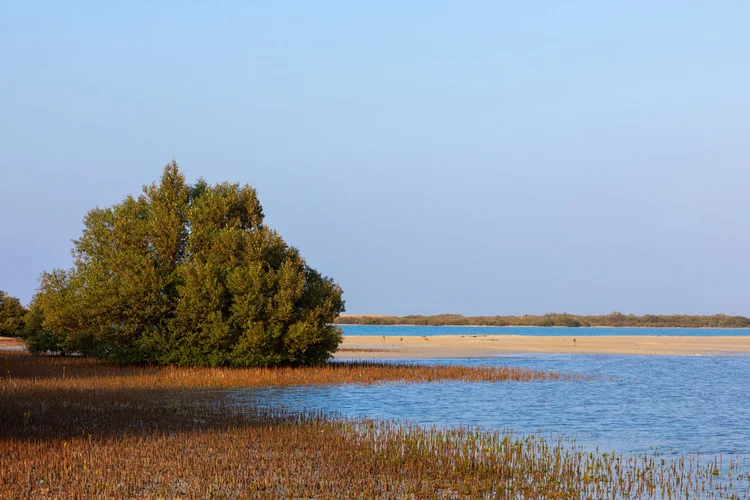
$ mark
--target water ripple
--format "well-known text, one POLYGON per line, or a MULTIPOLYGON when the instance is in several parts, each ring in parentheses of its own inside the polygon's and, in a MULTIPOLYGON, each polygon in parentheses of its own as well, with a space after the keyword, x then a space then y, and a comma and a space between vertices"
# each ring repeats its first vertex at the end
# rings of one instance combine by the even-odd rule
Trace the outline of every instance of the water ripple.
POLYGON ((709 357, 581 355, 527 355, 491 359, 435 360, 417 361, 428 364, 503 365, 595 375, 603 379, 586 382, 539 381, 533 382, 472 383, 457 382, 368 386, 330 386, 281 388, 236 391, 233 396, 241 401, 260 401, 266 404, 302 409, 319 409, 337 412, 343 415, 391 419, 406 419, 420 424, 447 426, 472 425, 532 433, 575 435, 579 444, 627 453, 658 452, 669 455, 699 452, 703 455, 738 455, 750 462, 750 357, 709 357))

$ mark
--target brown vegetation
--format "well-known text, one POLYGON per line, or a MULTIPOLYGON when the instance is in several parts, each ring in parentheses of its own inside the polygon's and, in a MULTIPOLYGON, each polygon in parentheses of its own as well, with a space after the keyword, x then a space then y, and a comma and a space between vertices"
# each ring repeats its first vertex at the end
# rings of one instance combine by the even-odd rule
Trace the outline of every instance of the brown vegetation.
MULTIPOLYGON (((746 478, 737 476, 736 464, 698 464, 691 458, 671 462, 652 457, 631 457, 579 450, 573 442, 468 429, 426 429, 400 424, 362 420, 336 420, 324 415, 265 408, 232 406, 215 388, 244 384, 271 385, 275 381, 261 370, 178 370, 118 367, 84 359, 34 358, 17 352, 0 356, 0 498, 36 497, 63 498, 127 497, 326 498, 467 498, 500 497, 594 498, 609 497, 729 497, 732 490, 746 494, 746 478), (209 382, 204 379, 222 375, 233 382, 209 382)), ((337 374, 364 371, 363 381, 408 380, 402 376, 372 374, 393 372, 383 365, 363 364, 281 371, 280 380, 310 383, 319 373, 339 382, 358 378, 339 378, 337 374)), ((417 371, 412 365, 395 369, 417 371)))
POLYGON ((311 367, 239 368, 200 368, 149 366, 121 366, 89 358, 44 356, 33 357, 24 352, 0 352, 0 370, 4 378, 0 385, 6 396, 18 391, 32 391, 45 389, 108 390, 138 389, 144 387, 155 389, 196 389, 339 384, 371 384, 387 382, 435 382, 449 380, 467 382, 530 381, 537 380, 588 380, 586 376, 548 371, 538 371, 514 367, 429 366, 410 363, 388 363, 372 361, 333 362, 311 367))
POLYGON ((607 315, 575 315, 564 313, 552 313, 543 315, 503 316, 464 316, 457 314, 443 314, 430 316, 412 315, 399 317, 395 316, 361 315, 342 315, 335 320, 336 324, 393 325, 440 326, 505 326, 574 327, 647 327, 651 328, 668 327, 703 328, 709 327, 718 328, 750 328, 750 318, 739 316, 729 316, 721 314, 709 316, 681 315, 646 315, 638 316, 631 314, 627 315, 615 312, 607 315))

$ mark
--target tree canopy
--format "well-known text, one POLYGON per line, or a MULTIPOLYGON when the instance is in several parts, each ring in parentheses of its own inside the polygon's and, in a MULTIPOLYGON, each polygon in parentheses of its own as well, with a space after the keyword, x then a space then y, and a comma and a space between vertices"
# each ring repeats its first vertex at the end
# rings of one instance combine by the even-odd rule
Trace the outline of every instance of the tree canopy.
POLYGON ((27 311, 21 303, 19 299, 9 295, 0 289, 0 336, 16 336, 20 334, 24 327, 25 323, 25 318, 27 311))
POLYGON ((195 185, 188 185, 174 160, 165 167, 160 181, 144 187, 142 194, 107 208, 95 208, 85 216, 83 234, 74 243, 74 267, 42 274, 40 288, 30 307, 28 340, 31 351, 76 352, 126 363, 147 361, 175 365, 256 366, 313 364, 329 358, 341 341, 341 329, 331 324, 344 308, 340 286, 308 265, 295 248, 288 246, 278 234, 264 225, 263 211, 254 188, 226 182, 211 186, 201 179, 195 185))

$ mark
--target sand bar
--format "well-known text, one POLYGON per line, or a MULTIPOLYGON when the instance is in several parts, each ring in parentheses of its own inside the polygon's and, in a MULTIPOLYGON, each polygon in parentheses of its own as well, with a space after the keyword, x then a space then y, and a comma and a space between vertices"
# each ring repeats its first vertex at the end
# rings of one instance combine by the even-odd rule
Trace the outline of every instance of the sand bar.
POLYGON ((25 348, 25 344, 22 340, 17 338, 7 337, 0 336, 0 350, 20 350, 25 348))
MULTIPOLYGON (((667 355, 750 355, 750 336, 532 336, 510 335, 441 335, 428 337, 370 336, 345 336, 339 350, 334 356, 339 359, 387 359, 491 357, 506 354, 533 353, 667 355)), ((0 337, 0 350, 19 350, 25 348, 22 340, 14 338, 0 337)))
POLYGON ((750 355, 750 336, 585 336, 580 337, 568 336, 475 335, 442 335, 429 337, 369 336, 345 336, 340 348, 335 357, 339 359, 463 358, 468 357, 491 357, 505 354, 534 353, 665 355, 750 355))

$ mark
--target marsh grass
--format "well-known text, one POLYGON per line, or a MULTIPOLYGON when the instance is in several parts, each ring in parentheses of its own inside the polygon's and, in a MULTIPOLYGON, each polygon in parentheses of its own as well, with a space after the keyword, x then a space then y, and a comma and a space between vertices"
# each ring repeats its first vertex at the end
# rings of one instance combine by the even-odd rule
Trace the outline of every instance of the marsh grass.
POLYGON ((518 381, 523 382, 543 380, 587 381, 592 378, 583 375, 525 369, 514 367, 471 367, 452 365, 432 366, 409 363, 391 363, 372 361, 331 362, 311 367, 253 368, 185 368, 157 366, 121 366, 88 358, 46 356, 33 358, 24 352, 0 352, 0 374, 6 379, 1 390, 30 389, 35 387, 56 388, 122 389, 132 387, 144 387, 173 389, 263 387, 274 386, 347 384, 368 384, 402 382, 435 382, 442 381, 483 382, 518 381))
MULTIPOLYGON (((285 369, 273 375, 264 370, 156 369, 147 367, 125 368, 83 359, 33 358, 23 354, 0 355, 0 470, 0 498, 44 497, 55 498, 137 497, 242 498, 370 498, 731 498, 732 494, 747 495, 747 478, 738 476, 736 463, 698 463, 696 456, 666 461, 653 456, 624 456, 578 449, 573 441, 469 429, 424 428, 401 423, 354 419, 336 419, 327 414, 229 405, 217 389, 247 385, 322 383, 363 383, 444 380, 463 371, 405 377, 417 371, 414 366, 395 367, 376 364, 345 364, 307 369, 285 369)), ((500 379, 495 380, 540 380, 529 377, 500 379)))

